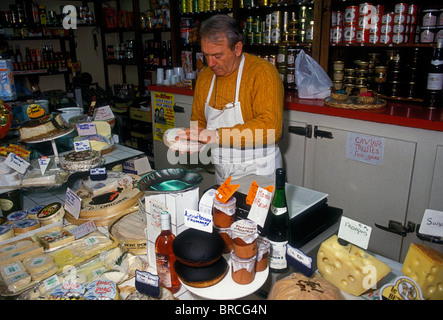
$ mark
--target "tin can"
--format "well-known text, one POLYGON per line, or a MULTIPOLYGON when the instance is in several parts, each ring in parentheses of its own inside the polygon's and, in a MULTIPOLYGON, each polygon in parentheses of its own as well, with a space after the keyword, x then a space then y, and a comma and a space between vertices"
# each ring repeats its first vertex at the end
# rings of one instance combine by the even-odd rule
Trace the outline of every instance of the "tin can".
POLYGON ((392 13, 386 13, 382 15, 382 19, 381 22, 384 24, 390 24, 394 22, 394 16, 393 18, 394 14, 392 13))
POLYGON ((405 37, 404 33, 393 33, 392 38, 392 43, 395 44, 401 44, 405 42, 405 37))
POLYGON ((252 30, 254 32, 261 32, 262 30, 262 20, 260 16, 258 16, 253 19, 252 30))
POLYGON ((280 28, 272 28, 271 31, 271 43, 280 43, 281 39, 281 37, 280 28))
POLYGON ((371 34, 370 34, 368 43, 373 44, 379 44, 380 42, 380 35, 382 34, 378 33, 373 33, 371 34))
POLYGON ((330 42, 335 44, 342 43, 343 39, 343 27, 339 26, 334 26, 336 27, 332 27, 330 31, 330 42))
POLYGON ((437 9, 429 9, 427 10, 423 10, 422 21, 422 26, 425 27, 433 27, 437 25, 437 21, 439 13, 439 10, 437 9))
POLYGON ((418 5, 414 4, 409 4, 408 8, 407 13, 413 15, 417 15, 418 13, 418 5))
POLYGON ((393 25, 391 24, 382 24, 380 30, 381 33, 383 34, 392 33, 393 31, 393 25))
POLYGON ((357 24, 358 22, 358 13, 359 7, 357 6, 347 6, 345 9, 344 16, 344 20, 345 24, 352 25, 357 24))
POLYGON ((380 42, 378 43, 385 44, 392 44, 392 33, 382 33, 380 36, 380 42))
POLYGON ((306 19, 307 17, 307 7, 305 6, 301 6, 299 10, 299 19, 306 19))
POLYGON ((336 27, 338 25, 337 22, 337 11, 332 11, 331 14, 331 27, 336 27))
POLYGON ((281 11, 275 11, 271 13, 271 27, 274 28, 280 27, 281 23, 281 11))
POLYGON ((357 31, 356 38, 356 43, 369 43, 369 38, 370 34, 369 29, 360 29, 360 27, 357 31))
POLYGON ((358 21, 358 28, 361 29, 369 29, 371 24, 370 23, 369 21, 371 16, 359 16, 358 21))
POLYGON ((421 27, 420 30, 420 43, 433 43, 435 38, 435 35, 438 30, 438 28, 436 27, 421 27))
POLYGON ((399 14, 406 14, 408 10, 408 4, 406 3, 396 3, 394 7, 394 13, 399 14))
POLYGON ((404 33, 409 32, 409 29, 406 24, 394 24, 392 28, 392 32, 395 33, 401 33, 406 34, 404 33))
POLYGON ((343 36, 343 42, 346 43, 356 43, 356 36, 357 30, 356 26, 355 26, 349 25, 351 26, 345 26, 343 36))
POLYGON ((359 16, 364 16, 369 15, 374 13, 375 14, 377 12, 372 12, 376 9, 375 8, 372 3, 364 2, 359 4, 359 16))
POLYGON ((406 23, 407 21, 407 15, 402 13, 398 13, 400 14, 395 14, 394 17, 394 23, 397 24, 406 23))
POLYGON ((286 46, 280 46, 278 47, 277 60, 277 65, 280 66, 287 66, 288 51, 288 47, 286 46))

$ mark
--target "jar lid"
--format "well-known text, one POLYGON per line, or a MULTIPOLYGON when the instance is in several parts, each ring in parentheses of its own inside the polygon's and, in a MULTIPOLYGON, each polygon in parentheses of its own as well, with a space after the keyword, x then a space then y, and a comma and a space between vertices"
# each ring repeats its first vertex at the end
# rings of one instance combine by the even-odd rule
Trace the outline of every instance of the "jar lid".
POLYGON ((231 225, 232 236, 233 240, 235 238, 241 238, 244 242, 249 244, 254 242, 258 236, 257 224, 251 220, 243 219, 242 219, 235 222, 231 225))

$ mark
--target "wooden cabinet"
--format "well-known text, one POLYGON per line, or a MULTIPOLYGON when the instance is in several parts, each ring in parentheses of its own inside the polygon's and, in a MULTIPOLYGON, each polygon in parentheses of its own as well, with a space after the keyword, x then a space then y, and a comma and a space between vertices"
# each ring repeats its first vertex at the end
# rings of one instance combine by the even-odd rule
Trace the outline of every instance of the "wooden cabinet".
POLYGON ((285 123, 297 128, 298 134, 302 129, 311 127, 312 131, 310 136, 304 136, 285 131, 285 135, 281 144, 284 162, 288 169, 288 182, 294 183, 329 194, 328 200, 329 204, 343 209, 343 215, 371 226, 372 232, 369 250, 398 261, 403 259, 411 242, 421 242, 414 233, 409 233, 405 237, 379 229, 374 225, 388 226, 390 220, 405 224, 409 221, 420 225, 425 209, 429 208, 443 210, 441 198, 443 168, 442 163, 443 150, 441 144, 442 132, 423 130, 349 119, 285 110, 285 123), (385 143, 380 164, 367 163, 346 157, 348 135, 356 135, 368 139, 372 137, 385 143))

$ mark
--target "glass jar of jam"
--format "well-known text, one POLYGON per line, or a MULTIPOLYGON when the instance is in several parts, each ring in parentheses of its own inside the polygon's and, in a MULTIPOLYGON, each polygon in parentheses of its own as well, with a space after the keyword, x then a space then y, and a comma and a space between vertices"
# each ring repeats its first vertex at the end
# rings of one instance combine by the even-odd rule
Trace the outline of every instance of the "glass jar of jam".
POLYGON ((256 268, 256 272, 260 272, 265 270, 268 266, 268 256, 270 249, 270 243, 267 239, 263 237, 259 237, 257 240, 257 250, 258 248, 257 257, 256 268))
POLYGON ((255 277, 256 269, 256 255, 250 258, 244 259, 237 257, 234 252, 231 252, 231 276, 234 281, 239 284, 244 285, 252 283, 255 277))
POLYGON ((219 199, 214 198, 213 203, 213 223, 216 227, 223 228, 229 228, 235 220, 236 204, 236 197, 231 197, 227 202, 223 203, 218 200, 219 199))
POLYGON ((231 229, 231 235, 233 243, 233 250, 236 256, 243 259, 247 259, 252 257, 257 254, 257 244, 258 232, 256 223, 250 220, 243 219, 237 221, 232 224, 231 229))

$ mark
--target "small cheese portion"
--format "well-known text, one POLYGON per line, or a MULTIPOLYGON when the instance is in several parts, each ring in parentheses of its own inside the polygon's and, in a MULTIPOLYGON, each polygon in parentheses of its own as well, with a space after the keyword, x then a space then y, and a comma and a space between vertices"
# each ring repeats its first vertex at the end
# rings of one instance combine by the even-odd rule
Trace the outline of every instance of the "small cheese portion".
POLYGON ((358 296, 362 294, 375 285, 371 280, 377 283, 388 274, 391 272, 391 268, 387 265, 358 247, 351 245, 343 246, 339 244, 337 235, 334 235, 321 244, 318 252, 317 259, 318 271, 324 278, 338 287, 345 292, 358 296))
POLYGON ((93 121, 93 124, 95 124, 97 134, 105 137, 109 139, 110 137, 111 139, 111 127, 109 123, 105 121, 93 121))
POLYGON ((432 248, 421 244, 416 244, 412 243, 409 248, 401 270, 404 275, 413 279, 420 287, 424 298, 430 300, 443 300, 443 254, 432 248))

